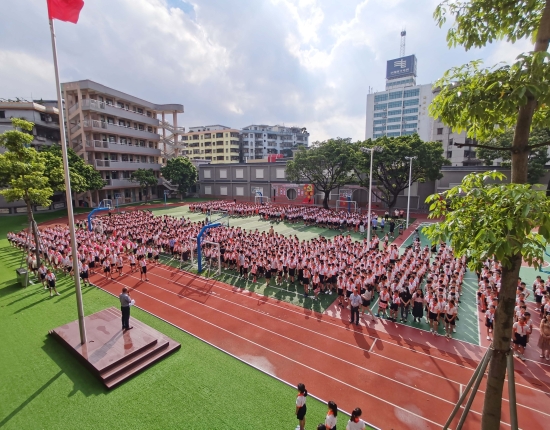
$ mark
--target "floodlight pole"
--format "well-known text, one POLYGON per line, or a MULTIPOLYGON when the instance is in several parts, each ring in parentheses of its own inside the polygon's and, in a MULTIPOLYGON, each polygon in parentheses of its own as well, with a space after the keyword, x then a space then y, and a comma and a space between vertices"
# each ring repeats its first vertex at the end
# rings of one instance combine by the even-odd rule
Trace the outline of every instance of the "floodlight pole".
POLYGON ((367 236, 367 242, 370 248, 371 232, 371 223, 372 209, 371 211, 372 203, 372 182, 373 160, 373 153, 376 147, 374 146, 370 148, 360 148, 363 153, 370 152, 370 165, 369 184, 369 188, 368 211, 368 215, 367 236))
POLYGON ((412 169, 412 164, 413 160, 417 158, 416 156, 411 156, 413 157, 405 157, 406 160, 410 160, 409 182, 408 187, 407 211, 406 226, 407 229, 409 227, 410 203, 411 189, 412 169))
POLYGON ((68 219, 73 265, 73 272, 74 276, 78 318, 81 345, 85 345, 87 342, 85 326, 83 305, 78 262, 77 244, 75 232, 69 170, 64 117, 64 108, 60 85, 59 76, 55 33, 53 20, 49 19, 50 26, 56 86, 60 127, 60 131, 63 165, 68 219))

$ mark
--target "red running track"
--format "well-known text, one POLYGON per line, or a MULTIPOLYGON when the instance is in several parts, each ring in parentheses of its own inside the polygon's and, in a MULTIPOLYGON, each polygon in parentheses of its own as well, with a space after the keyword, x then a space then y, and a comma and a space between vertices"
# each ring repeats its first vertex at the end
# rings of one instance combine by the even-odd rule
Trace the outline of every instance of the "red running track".
MULTIPOLYGON (((433 336, 428 333, 385 321, 369 322, 361 321, 359 328, 346 321, 321 314, 216 281, 164 266, 149 267, 148 282, 140 281, 138 273, 127 274, 113 280, 97 275, 92 276, 92 283, 117 296, 123 286, 128 286, 139 307, 228 353, 256 368, 293 386, 301 380, 315 397, 326 400, 334 399, 344 411, 350 411, 359 406, 363 409, 365 420, 382 429, 441 429, 484 352, 483 348, 463 342, 433 336)), ((520 427, 533 430, 546 428, 550 418, 550 378, 546 369, 528 364, 523 366, 529 371, 516 372, 517 402, 520 427)), ((464 429, 480 429, 485 380, 465 424, 464 429)), ((501 428, 510 429, 507 396, 505 392, 501 428)))

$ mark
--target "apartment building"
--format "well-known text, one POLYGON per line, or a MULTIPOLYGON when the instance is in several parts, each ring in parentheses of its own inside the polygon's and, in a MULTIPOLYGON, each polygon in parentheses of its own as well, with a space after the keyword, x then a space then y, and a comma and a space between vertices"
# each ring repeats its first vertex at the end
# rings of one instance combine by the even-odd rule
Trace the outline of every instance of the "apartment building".
POLYGON ((0 99, 0 133, 12 129, 11 118, 20 118, 35 123, 32 132, 34 139, 31 145, 36 148, 46 145, 50 145, 54 143, 59 143, 60 139, 59 113, 57 107, 57 101, 45 101, 5 100, 0 99))
POLYGON ((239 130, 221 125, 209 125, 205 126, 190 127, 188 132, 181 136, 181 142, 187 147, 187 157, 192 161, 199 162, 199 160, 204 160, 208 161, 212 164, 217 164, 234 163, 239 162, 240 146, 240 135, 239 130))
POLYGON ((292 156, 292 149, 300 145, 308 146, 308 142, 309 134, 305 128, 295 127, 289 127, 278 125, 271 126, 267 125, 250 125, 241 129, 242 145, 242 155, 241 162, 251 159, 264 159, 273 154, 282 154, 286 156, 292 156))
MULTIPOLYGON (((60 143, 60 136, 59 113, 57 107, 57 101, 30 101, 21 99, 11 100, 0 99, 0 134, 13 128, 11 121, 12 118, 19 118, 35 123, 31 132, 34 138, 30 146, 39 149, 44 146, 60 143)), ((17 213, 24 214, 27 209, 25 204, 22 200, 10 203, 6 202, 4 197, 0 196, 0 214, 4 215, 17 213)), ((49 207, 37 206, 32 207, 37 212, 64 208, 65 205, 63 193, 55 193, 52 197, 52 203, 49 207)), ((0 152, 4 152, 4 148, 0 148, 0 152)))
POLYGON ((417 133, 422 140, 429 141, 432 135, 433 119, 429 116, 428 107, 433 99, 432 84, 416 85, 417 69, 417 60, 415 54, 387 61, 386 73, 386 90, 367 94, 366 121, 365 139, 375 139, 382 136, 395 137, 409 135, 417 133))
POLYGON ((132 172, 138 169, 152 169, 159 180, 159 186, 151 187, 148 191, 149 197, 156 198, 160 197, 163 189, 160 185, 166 185, 160 174, 160 169, 165 158, 176 154, 181 146, 179 135, 185 131, 177 126, 177 113, 183 113, 183 104, 155 104, 89 80, 82 81, 63 83, 62 88, 66 111, 68 142, 75 152, 99 171, 106 182, 104 189, 85 197, 94 205, 105 199, 118 199, 118 203, 128 203, 144 200, 144 196, 136 183, 130 181, 132 172), (166 123, 166 114, 172 114, 172 124, 166 123))

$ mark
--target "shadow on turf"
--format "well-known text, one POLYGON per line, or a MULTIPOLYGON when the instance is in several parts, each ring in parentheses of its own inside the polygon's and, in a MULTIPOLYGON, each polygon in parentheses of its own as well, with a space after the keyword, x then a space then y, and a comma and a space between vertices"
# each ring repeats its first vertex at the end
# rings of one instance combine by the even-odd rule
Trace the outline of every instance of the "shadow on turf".
POLYGON ((31 402, 37 397, 54 382, 63 374, 63 371, 60 371, 55 375, 37 390, 26 400, 19 406, 15 409, 7 416, 0 422, 0 428, 7 424, 10 420, 22 410, 31 402))
POLYGON ((47 336, 42 347, 43 350, 61 369, 58 375, 65 374, 71 381, 73 385, 72 389, 66 396, 71 397, 79 392, 87 396, 106 394, 107 390, 87 368, 86 368, 58 342, 54 338, 47 336))

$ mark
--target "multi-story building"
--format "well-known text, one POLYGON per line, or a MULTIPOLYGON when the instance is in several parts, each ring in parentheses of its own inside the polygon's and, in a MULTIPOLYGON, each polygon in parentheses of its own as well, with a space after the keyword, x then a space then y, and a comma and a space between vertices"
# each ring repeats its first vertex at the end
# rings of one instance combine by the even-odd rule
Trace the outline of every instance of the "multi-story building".
POLYGON ((211 164, 234 163, 239 162, 240 146, 240 137, 239 130, 220 125, 209 125, 205 126, 190 127, 188 132, 181 136, 181 142, 186 145, 187 151, 187 156, 191 161, 206 160, 211 162, 211 164))
POLYGON ((282 154, 286 156, 292 156, 292 149, 300 145, 308 146, 308 142, 309 134, 305 128, 295 127, 289 127, 278 125, 273 126, 265 125, 251 125, 241 129, 242 151, 242 162, 248 159, 263 159, 272 154, 282 154))
MULTIPOLYGON (((461 146, 461 144, 469 143, 473 143, 471 139, 467 137, 466 130, 459 133, 453 132, 452 128, 443 124, 440 119, 435 119, 433 125, 431 140, 441 142, 443 147, 445 157, 450 161, 452 166, 475 166, 483 164, 483 162, 476 158, 476 152, 475 148, 468 146, 461 146)), ((440 90, 438 87, 433 89, 434 96, 438 94, 440 90)))
POLYGON ((417 62, 415 54, 387 61, 386 73, 386 86, 385 91, 371 93, 367 95, 366 119, 366 130, 365 135, 366 139, 374 139, 382 136, 395 137, 417 133, 421 139, 427 141, 431 140, 432 134, 433 119, 429 116, 428 108, 433 98, 432 84, 416 85, 417 67, 417 62))
MULTIPOLYGON (((27 101, 19 99, 17 101, 9 100, 0 101, 0 134, 5 131, 14 129, 11 122, 11 118, 20 118, 35 123, 31 134, 35 137, 30 146, 39 149, 46 145, 51 145, 60 142, 60 137, 59 114, 57 107, 57 101, 27 101)), ((26 213, 27 209, 25 204, 22 200, 10 203, 6 202, 4 197, 0 196, 0 214, 26 213)), ((34 211, 43 211, 64 208, 65 206, 63 193, 54 193, 51 206, 46 207, 38 206, 34 206, 34 211)), ((4 152, 4 148, 0 148, 0 152, 4 152)))
POLYGON ((7 101, 0 101, 0 133, 12 129, 11 118, 20 118, 35 123, 32 132, 34 139, 31 145, 37 148, 43 145, 49 145, 60 142, 60 136, 59 115, 57 107, 57 101, 7 101))
MULTIPOLYGON (((152 169, 159 180, 159 185, 165 185, 160 175, 160 169, 165 157, 176 154, 180 144, 179 135, 185 131, 177 126, 177 114, 183 112, 183 106, 179 104, 155 104, 89 80, 61 84, 65 102, 68 142, 77 154, 100 171, 106 183, 104 189, 87 196, 91 203, 97 204, 104 199, 118 199, 119 204, 144 200, 142 192, 137 183, 130 181, 132 172, 138 169, 152 169), (165 122, 165 114, 173 114, 172 125, 165 122), (157 115, 162 115, 162 120, 157 119, 157 115), (166 131, 171 133, 167 138, 166 131)), ((162 189, 155 185, 147 192, 150 197, 159 197, 162 189)))

